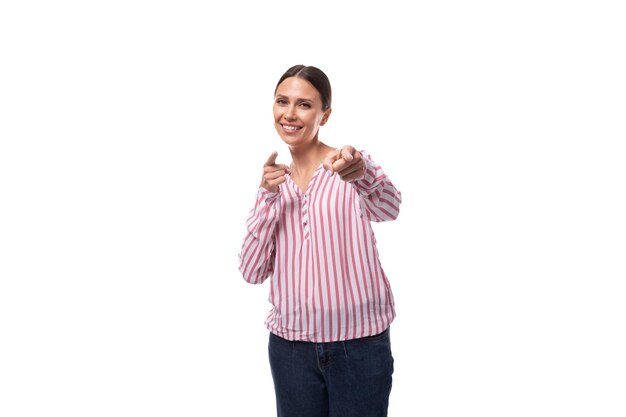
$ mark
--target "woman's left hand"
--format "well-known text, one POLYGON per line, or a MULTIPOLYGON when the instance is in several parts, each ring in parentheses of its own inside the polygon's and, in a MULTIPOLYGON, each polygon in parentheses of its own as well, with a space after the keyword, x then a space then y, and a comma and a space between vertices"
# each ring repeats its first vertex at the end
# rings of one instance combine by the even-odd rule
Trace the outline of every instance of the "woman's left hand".
POLYGON ((340 149, 336 149, 328 153, 323 161, 323 167, 330 173, 337 172, 341 179, 348 182, 362 178, 365 172, 365 165, 361 153, 351 146, 345 146, 340 149))

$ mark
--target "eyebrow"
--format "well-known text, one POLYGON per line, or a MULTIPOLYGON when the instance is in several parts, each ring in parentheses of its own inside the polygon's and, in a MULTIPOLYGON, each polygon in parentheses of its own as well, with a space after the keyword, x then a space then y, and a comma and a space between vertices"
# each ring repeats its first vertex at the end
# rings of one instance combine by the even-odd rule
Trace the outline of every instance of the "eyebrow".
MULTIPOLYGON (((298 98, 295 103, 308 102, 312 103, 315 100, 308 98, 298 98)), ((281 94, 277 94, 276 97, 277 98, 281 98, 288 99, 290 98, 286 96, 281 94)))

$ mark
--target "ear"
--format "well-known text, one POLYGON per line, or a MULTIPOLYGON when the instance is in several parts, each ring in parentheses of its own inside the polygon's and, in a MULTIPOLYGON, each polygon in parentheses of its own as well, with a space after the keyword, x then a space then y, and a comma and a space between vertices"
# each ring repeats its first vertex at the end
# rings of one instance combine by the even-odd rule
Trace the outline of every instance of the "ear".
POLYGON ((328 108, 324 113, 324 114, 320 123, 321 126, 325 125, 328 120, 329 117, 332 111, 332 108, 328 108))

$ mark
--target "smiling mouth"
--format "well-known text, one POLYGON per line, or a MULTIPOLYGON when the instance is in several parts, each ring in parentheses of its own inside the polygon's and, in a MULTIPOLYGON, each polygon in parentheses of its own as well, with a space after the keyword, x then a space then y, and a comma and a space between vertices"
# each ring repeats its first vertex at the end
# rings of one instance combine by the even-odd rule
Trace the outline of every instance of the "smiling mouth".
POLYGON ((302 128, 303 127, 295 126, 285 125, 281 125, 283 128, 284 129, 287 131, 293 132, 298 130, 302 128))

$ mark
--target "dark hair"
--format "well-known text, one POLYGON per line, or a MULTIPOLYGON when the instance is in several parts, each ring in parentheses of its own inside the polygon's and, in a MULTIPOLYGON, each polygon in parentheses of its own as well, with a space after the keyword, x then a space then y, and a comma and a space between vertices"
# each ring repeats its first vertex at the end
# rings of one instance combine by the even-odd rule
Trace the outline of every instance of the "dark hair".
POLYGON ((322 110, 326 110, 331 107, 332 98, 332 94, 330 82, 325 73, 319 69, 313 66, 295 65, 288 69, 280 78, 276 86, 274 94, 275 94, 278 87, 284 80, 290 77, 298 77, 310 82, 320 94, 322 102, 322 110))

